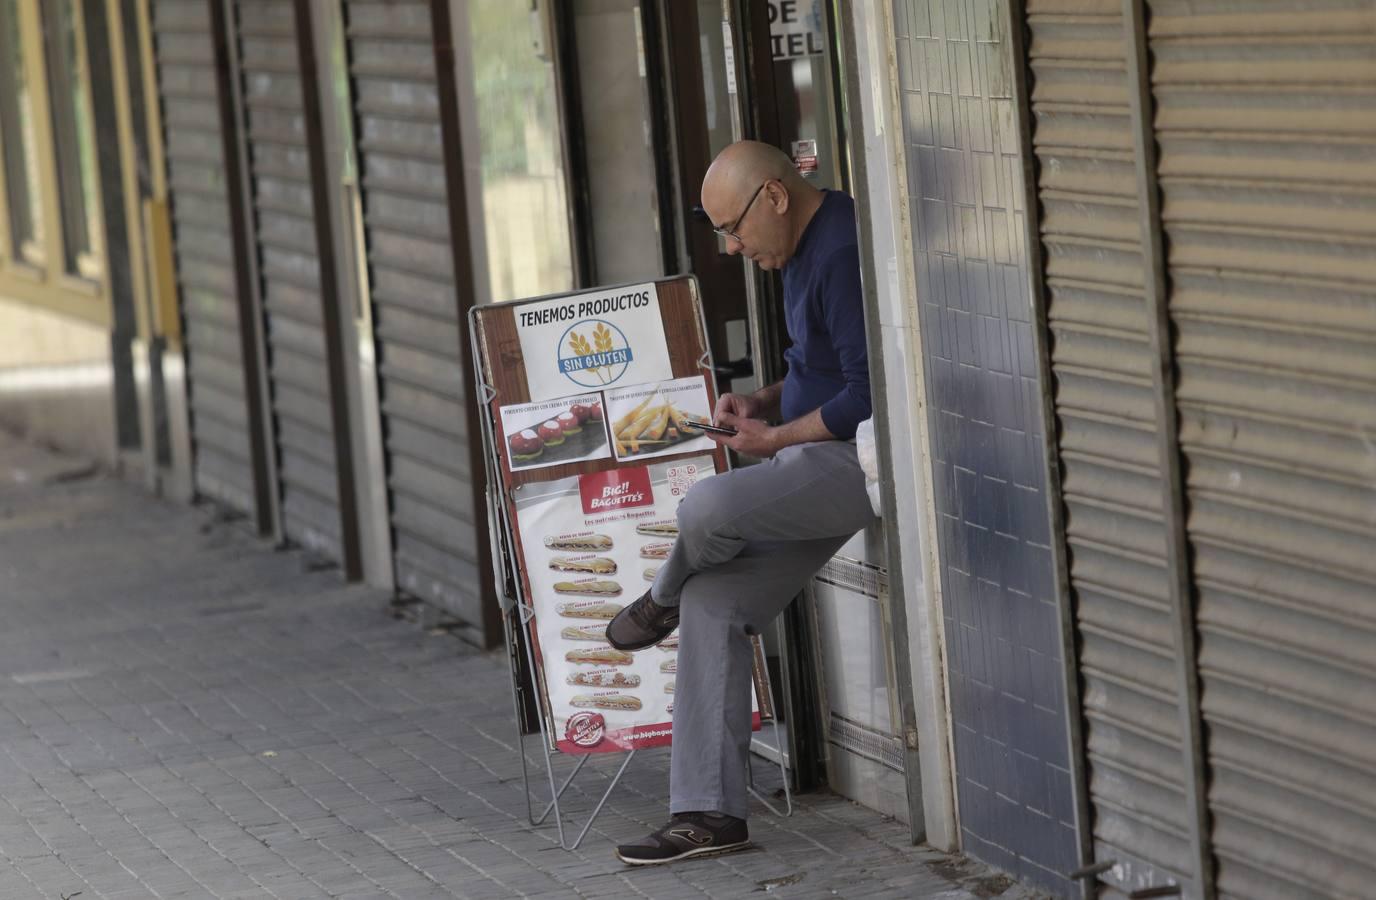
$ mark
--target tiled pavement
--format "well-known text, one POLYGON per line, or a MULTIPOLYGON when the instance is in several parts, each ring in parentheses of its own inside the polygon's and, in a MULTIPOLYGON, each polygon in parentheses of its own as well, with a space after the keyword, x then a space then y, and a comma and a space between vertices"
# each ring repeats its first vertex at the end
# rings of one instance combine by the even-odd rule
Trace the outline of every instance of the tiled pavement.
MULTIPOLYGON (((527 825, 504 658, 392 617, 384 594, 342 584, 338 571, 314 568, 300 553, 274 551, 210 509, 181 507, 0 435, 0 898, 141 898, 718 897, 1019 898, 1033 895, 974 863, 907 843, 906 827, 829 794, 807 795, 789 820, 759 812, 751 824, 758 851, 657 869, 627 870, 611 857, 611 845, 656 827, 665 817, 667 754, 643 752, 579 852, 562 851, 551 828, 527 825)), ((612 759, 590 764, 589 793, 606 783, 612 759)), ((569 803, 580 812, 591 807, 591 794, 571 789, 569 803)))

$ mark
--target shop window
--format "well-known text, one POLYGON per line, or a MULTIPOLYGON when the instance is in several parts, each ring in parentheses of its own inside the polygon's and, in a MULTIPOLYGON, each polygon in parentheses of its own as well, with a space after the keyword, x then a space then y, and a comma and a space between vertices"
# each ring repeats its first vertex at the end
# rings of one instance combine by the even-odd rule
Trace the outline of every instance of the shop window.
POLYGON ((35 266, 43 265, 44 228, 34 130, 34 109, 25 71, 25 58, 20 33, 19 0, 0 0, 0 164, 3 170, 9 245, 6 254, 35 266))
POLYGON ((482 192, 491 299, 497 301, 572 290, 573 279, 567 197, 553 68, 542 50, 542 10, 533 11, 530 4, 509 0, 475 0, 468 4, 481 157, 482 192))
POLYGON ((72 275, 92 280, 99 275, 97 230, 99 215, 92 113, 76 13, 72 0, 44 0, 42 7, 55 157, 61 213, 65 271, 72 275))

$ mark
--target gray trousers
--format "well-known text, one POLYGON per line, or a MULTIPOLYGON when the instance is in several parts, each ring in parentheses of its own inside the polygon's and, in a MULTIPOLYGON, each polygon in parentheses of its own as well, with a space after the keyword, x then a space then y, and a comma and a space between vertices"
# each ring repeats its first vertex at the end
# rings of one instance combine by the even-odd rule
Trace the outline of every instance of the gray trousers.
POLYGON ((769 461, 706 479, 693 487, 678 509, 679 535, 651 590, 657 603, 680 606, 680 646, 675 689, 671 767, 671 812, 715 811, 746 819, 748 808, 746 766, 751 733, 752 654, 750 637, 772 621, 843 544, 874 519, 854 444, 841 440, 789 446, 769 461))

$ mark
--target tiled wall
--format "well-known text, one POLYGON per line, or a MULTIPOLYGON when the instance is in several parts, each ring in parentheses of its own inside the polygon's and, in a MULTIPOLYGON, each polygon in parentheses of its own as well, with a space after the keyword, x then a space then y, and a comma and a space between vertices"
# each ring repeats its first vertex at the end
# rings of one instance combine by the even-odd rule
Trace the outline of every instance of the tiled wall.
POLYGON ((966 851, 1063 894, 1071 889, 1062 874, 1076 867, 1060 641, 1044 483, 1041 405, 1028 283, 1021 165, 1003 13, 993 0, 895 0, 895 22, 915 253, 917 294, 931 416, 939 547, 962 839, 966 851))

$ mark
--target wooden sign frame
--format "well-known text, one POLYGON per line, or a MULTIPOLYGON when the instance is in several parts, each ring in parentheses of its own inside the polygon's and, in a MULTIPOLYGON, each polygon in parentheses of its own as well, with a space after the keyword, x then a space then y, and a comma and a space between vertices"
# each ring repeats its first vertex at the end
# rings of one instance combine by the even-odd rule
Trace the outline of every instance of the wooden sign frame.
MULTIPOLYGON (((639 747, 669 742, 667 736, 648 743, 618 743, 581 750, 559 737, 536 626, 530 571, 516 503, 522 488, 538 490, 544 484, 616 470, 667 465, 710 457, 715 474, 725 473, 731 467, 728 453, 718 444, 705 451, 701 442, 679 454, 667 451, 651 460, 620 460, 613 451, 605 458, 543 464, 531 469, 529 461, 514 465, 516 455, 505 429, 502 410, 531 403, 530 380, 517 319, 524 307, 548 308, 552 300, 574 302, 589 296, 603 297, 622 288, 609 287, 482 306, 470 311, 470 328, 488 481, 489 517, 498 585, 505 585, 504 609, 508 614, 507 638, 513 664, 513 685, 516 690, 518 730, 523 741, 521 692, 521 659, 534 689, 552 799, 542 816, 536 817, 530 803, 529 781, 526 777, 528 810, 532 824, 539 824, 554 810, 563 847, 576 848, 592 823, 592 818, 572 845, 564 841, 559 799, 588 758, 597 753, 622 750, 629 751, 621 772, 639 747), (582 755, 562 787, 555 787, 552 754, 560 752, 582 755)), ((717 401, 716 383, 697 280, 691 275, 652 281, 668 357, 669 380, 703 378, 709 416, 717 401)), ((755 692, 759 710, 755 727, 774 718, 767 669, 762 664, 762 649, 756 636, 755 692)), ((595 817, 621 775, 620 770, 591 816, 595 817)), ((607 426, 612 424, 612 412, 604 403, 603 416, 607 426)), ((569 397, 579 396, 580 387, 570 382, 569 397)), ((587 388, 584 394, 608 395, 596 388, 587 388)), ((619 601, 633 599, 640 591, 633 589, 619 601)), ((615 446, 617 437, 608 429, 608 441, 615 446)), ((572 716, 564 729, 573 735, 572 716)), ((621 286, 627 290, 645 287, 640 284, 621 286)))

